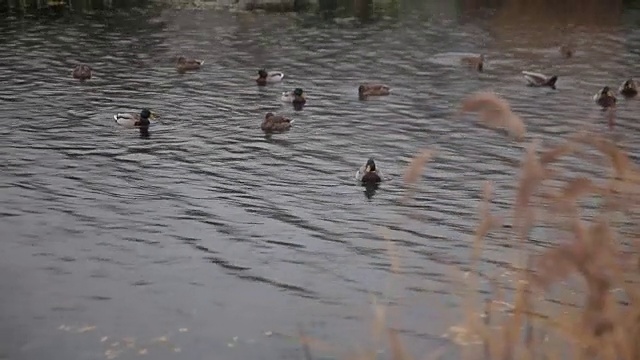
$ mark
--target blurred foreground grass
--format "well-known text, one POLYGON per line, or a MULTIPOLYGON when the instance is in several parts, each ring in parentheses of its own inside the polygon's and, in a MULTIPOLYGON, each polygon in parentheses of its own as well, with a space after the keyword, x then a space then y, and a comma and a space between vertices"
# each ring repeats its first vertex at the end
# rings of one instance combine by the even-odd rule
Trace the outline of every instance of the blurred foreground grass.
MULTIPOLYGON (((640 196, 640 172, 612 136, 584 129, 573 134, 556 146, 543 148, 538 140, 527 140, 525 126, 506 101, 489 92, 470 95, 463 101, 460 112, 476 112, 481 125, 505 130, 514 146, 525 144, 524 156, 513 180, 517 184, 510 214, 496 214, 491 211, 493 184, 487 182, 483 190, 483 201, 479 210, 480 219, 474 235, 469 272, 458 268, 462 281, 463 323, 452 327, 449 336, 460 348, 460 359, 606 359, 627 360, 640 359, 640 251, 637 230, 638 200, 640 196), (478 269, 481 262, 485 239, 489 235, 517 249, 511 261, 510 275, 498 274, 489 278, 493 289, 490 295, 480 299, 478 269), (603 176, 597 177, 566 172, 563 165, 580 163, 601 169, 603 176), (531 241, 530 234, 539 227, 552 247, 543 249, 531 241)), ((397 332, 386 318, 387 308, 381 305, 374 305, 373 341, 378 342, 386 332, 392 360, 412 360, 416 358, 440 358, 446 351, 435 351, 429 354, 410 354, 402 344, 397 332)), ((408 190, 404 201, 411 201, 415 183, 419 181, 427 161, 438 153, 430 150, 421 150, 407 167, 404 179, 408 190)), ((397 277, 400 265, 394 251, 394 240, 386 236, 389 245, 392 271, 397 277)), ((380 356, 374 350, 351 353, 347 359, 376 359, 380 356)), ((312 358, 312 350, 319 342, 301 335, 307 360, 312 358)))

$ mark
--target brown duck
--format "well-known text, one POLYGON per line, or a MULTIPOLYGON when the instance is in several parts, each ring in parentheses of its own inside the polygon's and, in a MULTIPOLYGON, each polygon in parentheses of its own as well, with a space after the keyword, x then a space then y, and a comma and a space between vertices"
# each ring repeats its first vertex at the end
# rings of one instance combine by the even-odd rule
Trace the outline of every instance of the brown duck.
POLYGON ((483 70, 484 56, 484 54, 480 54, 479 56, 473 56, 465 57, 461 58, 460 62, 464 65, 468 66, 480 72, 484 71, 483 70))
POLYGON ((295 121, 280 115, 275 115, 270 112, 266 114, 264 119, 261 125, 261 129, 266 133, 270 133, 283 132, 288 130, 291 128, 291 124, 295 121))
POLYGON ((573 56, 575 52, 575 48, 573 45, 569 44, 565 44, 561 46, 560 45, 559 51, 562 56, 566 58, 569 58, 573 56))
POLYGON ((604 109, 615 106, 616 104, 616 98, 613 93, 607 85, 594 95, 593 99, 597 105, 601 106, 604 109))
POLYGON ((386 85, 382 84, 361 84, 358 89, 359 97, 361 99, 365 99, 371 96, 385 96, 390 94, 390 87, 386 85))
POLYGON ((356 178, 364 185, 372 185, 380 183, 382 181, 380 176, 377 170, 374 160, 370 158, 362 168, 358 170, 356 174, 356 178))
POLYGON ((92 68, 86 64, 82 64, 75 67, 72 73, 73 78, 78 79, 82 81, 90 79, 92 75, 92 68))
POLYGON ((177 70, 180 72, 191 71, 200 69, 204 62, 203 60, 192 59, 188 59, 183 56, 179 56, 177 60, 176 65, 177 70))
POLYGON ((623 83, 619 88, 619 93, 626 97, 632 97, 637 95, 638 93, 635 81, 631 78, 627 80, 623 82, 623 83))

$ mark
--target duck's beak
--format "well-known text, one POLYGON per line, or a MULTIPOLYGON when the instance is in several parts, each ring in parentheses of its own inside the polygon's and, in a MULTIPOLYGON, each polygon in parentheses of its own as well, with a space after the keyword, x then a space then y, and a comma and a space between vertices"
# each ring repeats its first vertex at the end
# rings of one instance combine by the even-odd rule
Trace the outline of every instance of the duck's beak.
POLYGON ((158 116, 153 112, 151 112, 150 117, 150 118, 155 120, 158 116))
POLYGON ((371 167, 368 165, 367 165, 365 169, 365 172, 370 172, 371 167))

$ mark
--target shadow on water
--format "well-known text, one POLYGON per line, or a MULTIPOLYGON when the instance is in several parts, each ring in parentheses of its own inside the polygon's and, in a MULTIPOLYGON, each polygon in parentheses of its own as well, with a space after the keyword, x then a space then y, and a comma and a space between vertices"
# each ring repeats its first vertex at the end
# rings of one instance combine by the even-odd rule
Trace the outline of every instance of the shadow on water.
MULTIPOLYGON (((340 345, 367 340, 370 294, 383 295, 390 275, 386 242, 376 230, 387 226, 398 248, 403 277, 394 281, 391 302, 403 300, 401 329, 410 349, 421 352, 447 342, 439 337, 456 320, 450 267, 465 267, 475 223, 481 184, 488 179, 496 184, 497 199, 512 198, 512 179, 522 155, 522 147, 468 119, 451 120, 463 96, 487 88, 505 96, 526 121, 529 136, 551 144, 584 125, 607 131, 601 112, 590 98, 603 85, 615 87, 632 75, 640 56, 640 34, 637 13, 613 11, 598 23, 587 23, 594 15, 577 13, 557 18, 506 2, 487 8, 472 2, 427 1, 411 12, 408 2, 398 2, 399 16, 363 23, 347 20, 313 23, 298 15, 157 9, 107 12, 50 21, 5 17, 0 24, 0 187, 2 191, 0 271, 0 346, 10 358, 91 358, 107 353, 125 357, 146 351, 156 358, 202 358, 216 349, 219 357, 233 359, 300 357, 299 345, 289 337, 300 321, 309 335, 340 345), (411 206, 397 203, 405 189, 400 180, 409 158, 422 148, 437 149, 411 206), (161 115, 159 124, 150 128, 151 139, 140 139, 138 131, 117 126, 112 115, 121 112, 137 112, 146 107, 161 115), (352 175, 370 155, 380 160, 391 179, 375 191, 354 184, 352 175), (296 119, 288 133, 264 137, 259 124, 269 110, 296 119), (558 91, 526 87, 520 73, 523 69, 559 74, 558 91), (356 89, 362 81, 388 83, 393 94, 374 101, 359 102, 356 89), (255 71, 262 67, 285 72, 285 81, 259 90, 255 85, 255 71), (206 60, 201 70, 179 75, 172 64, 177 54, 206 60), (303 87, 309 101, 301 112, 281 101, 281 92, 303 87), (487 53, 485 72, 479 74, 459 66, 461 55, 487 53), (80 61, 95 68, 94 76, 84 84, 73 80, 69 72, 80 61), (559 57, 558 41, 573 40, 578 49, 573 59, 559 57)), ((616 134, 632 154, 638 150, 637 99, 619 101, 616 134)), ((506 244, 488 241, 486 270, 502 265, 506 244)), ((503 210, 511 205, 498 200, 495 205, 503 210)), ((601 11, 587 4, 586 11, 601 11)))

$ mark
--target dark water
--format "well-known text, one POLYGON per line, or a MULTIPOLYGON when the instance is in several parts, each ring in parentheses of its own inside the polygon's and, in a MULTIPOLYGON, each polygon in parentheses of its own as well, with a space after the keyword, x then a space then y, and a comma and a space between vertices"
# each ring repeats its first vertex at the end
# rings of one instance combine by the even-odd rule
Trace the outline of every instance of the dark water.
MULTIPOLYGON (((290 16, 167 11, 161 15, 134 11, 109 13, 100 18, 41 21, 6 18, 0 22, 0 177, 2 206, 0 260, 0 359, 67 359, 138 358, 143 348, 155 359, 253 359, 300 358, 298 343, 292 337, 299 322, 309 334, 338 346, 365 344, 370 337, 371 294, 388 294, 401 304, 396 322, 413 351, 427 352, 449 343, 440 336, 461 317, 452 279, 459 277, 453 265, 465 268, 483 181, 494 180, 498 197, 496 207, 508 208, 522 146, 467 119, 450 120, 462 97, 478 89, 491 89, 506 96, 528 124, 528 136, 551 144, 581 126, 592 125, 605 132, 607 127, 590 97, 603 85, 617 86, 636 71, 640 55, 640 35, 630 14, 613 23, 569 28, 543 23, 522 27, 519 22, 501 23, 489 12, 484 17, 458 18, 453 14, 410 16, 363 25, 346 22, 332 24, 296 19, 290 16), (401 205, 403 171, 410 157, 425 146, 439 152, 425 172, 415 206, 401 205), (136 111, 147 106, 162 116, 148 140, 140 139, 136 131, 118 127, 111 118, 116 112, 136 111), (388 178, 370 200, 353 181, 354 172, 372 155, 388 178), (285 114, 296 120, 291 132, 266 139, 258 126, 267 111, 285 114), (559 74, 558 91, 525 87, 519 72, 526 69, 559 74), (392 86, 392 96, 366 102, 357 101, 356 90, 361 81, 380 81, 392 86), (307 90, 309 104, 299 113, 279 101, 280 92, 296 87, 307 90), (387 246, 379 228, 388 227, 398 250, 403 275, 392 280, 387 246), (201 71, 180 75, 173 69, 172 57, 181 54, 206 60, 201 71), (259 89, 252 82, 258 67, 285 72, 285 82, 259 89), (486 72, 478 74, 458 66, 461 54, 487 53, 486 72), (73 80, 69 72, 80 60, 95 67, 94 78, 84 84, 73 80), (558 57, 556 42, 569 35, 577 41, 579 53, 569 60, 558 57)), ((638 149, 638 100, 620 101, 617 133, 633 154, 638 149)), ((505 243, 489 243, 485 256, 497 264, 510 260, 505 243)))

